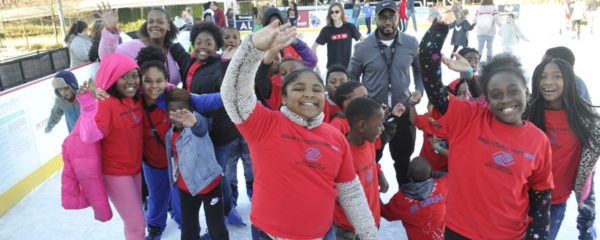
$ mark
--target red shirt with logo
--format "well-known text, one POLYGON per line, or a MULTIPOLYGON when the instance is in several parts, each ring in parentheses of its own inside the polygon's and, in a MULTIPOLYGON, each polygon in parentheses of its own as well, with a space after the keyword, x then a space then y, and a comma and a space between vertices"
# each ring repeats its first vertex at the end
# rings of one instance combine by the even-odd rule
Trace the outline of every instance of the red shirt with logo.
POLYGON ((387 204, 382 206, 382 216, 387 220, 392 221, 401 220, 403 225, 406 230, 409 239, 428 240, 444 240, 444 235, 446 208, 446 201, 448 189, 447 184, 447 176, 434 179, 434 186, 430 196, 422 200, 411 199, 401 192, 396 193, 387 204))
POLYGON ((142 121, 143 109, 141 101, 128 98, 119 99, 115 97, 112 97, 99 102, 98 111, 95 117, 97 126, 104 136, 101 141, 102 161, 103 174, 118 176, 130 176, 139 173, 141 169, 143 139, 143 126, 142 121))
POLYGON ((146 163, 155 168, 167 168, 167 161, 165 143, 166 132, 169 130, 170 124, 167 113, 156 106, 152 111, 147 114, 144 111, 143 118, 143 156, 146 163), (162 142, 159 142, 152 132, 152 126, 149 121, 151 121, 158 133, 162 142), (149 115, 150 119, 147 119, 149 115))
POLYGON ((556 204, 565 203, 568 199, 574 186, 582 150, 581 143, 569 125, 567 115, 565 110, 544 110, 545 117, 546 131, 552 150, 552 170, 555 187, 552 192, 552 204, 556 204))
MULTIPOLYGON (((356 146, 350 145, 350 148, 354 162, 354 167, 358 176, 365 193, 369 207, 373 215, 376 225, 379 226, 380 222, 380 218, 379 189, 378 177, 379 171, 379 167, 375 160, 375 144, 366 141, 360 146, 356 146)), ((344 229, 354 232, 354 228, 353 227, 347 218, 339 202, 336 202, 334 217, 335 224, 344 229)))
POLYGON ((331 228, 335 204, 338 193, 335 183, 344 183, 352 181, 356 176, 353 165, 351 152, 345 137, 337 130, 328 124, 323 124, 312 129, 308 129, 293 122, 279 111, 271 111, 258 103, 248 118, 242 124, 236 125, 249 144, 255 177, 252 207, 250 217, 252 223, 262 230, 277 237, 296 239, 307 239, 323 237, 331 228))
MULTIPOLYGON (((171 139, 171 143, 172 155, 174 159, 176 164, 178 163, 179 159, 178 160, 178 155, 176 143, 177 138, 181 135, 181 131, 173 131, 173 133, 171 139)), ((203 189, 195 195, 203 194, 207 194, 213 190, 214 188, 218 186, 221 181, 221 175, 219 175, 203 189)), ((190 191, 185 182, 178 169, 177 172, 177 185, 179 189, 185 192, 190 193, 190 191)))
POLYGON ((425 114, 416 116, 415 126, 419 129, 423 131, 423 144, 419 155, 426 159, 431 165, 432 171, 447 170, 448 162, 447 158, 441 154, 436 153, 429 139, 434 136, 438 137, 443 137, 442 129, 434 127, 430 120, 430 114, 425 114))
POLYGON ((553 188, 550 144, 545 134, 534 125, 526 120, 522 126, 508 125, 497 120, 494 114, 487 108, 478 103, 461 101, 451 95, 448 111, 439 121, 446 131, 450 146, 447 209, 446 223, 448 228, 467 238, 476 239, 490 238, 499 239, 523 239, 530 220, 528 216, 529 202, 528 189, 547 190, 553 188))

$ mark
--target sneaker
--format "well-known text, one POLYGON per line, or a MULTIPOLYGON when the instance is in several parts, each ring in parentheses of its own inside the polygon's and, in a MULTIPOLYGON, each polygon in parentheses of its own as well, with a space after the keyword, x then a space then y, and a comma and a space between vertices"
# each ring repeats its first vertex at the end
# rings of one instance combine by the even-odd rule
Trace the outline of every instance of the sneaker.
POLYGON ((231 210, 226 218, 226 222, 228 225, 237 226, 246 226, 246 223, 244 223, 243 218, 240 216, 235 207, 231 209, 231 210))
POLYGON ((211 238, 209 234, 210 233, 206 233, 202 235, 201 234, 200 240, 211 240, 211 238))
POLYGON ((148 229, 148 236, 146 236, 145 240, 159 240, 161 239, 162 231, 159 229, 161 228, 149 226, 148 229))

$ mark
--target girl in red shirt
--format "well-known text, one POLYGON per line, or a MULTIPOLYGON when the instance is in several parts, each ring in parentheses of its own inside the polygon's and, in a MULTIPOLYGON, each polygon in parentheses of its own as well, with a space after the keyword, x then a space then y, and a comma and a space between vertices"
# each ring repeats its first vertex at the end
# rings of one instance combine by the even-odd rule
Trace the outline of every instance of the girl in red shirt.
POLYGON ((293 72, 284 79, 282 97, 284 106, 278 111, 271 111, 257 102, 254 92, 254 75, 266 51, 280 49, 291 43, 296 34, 295 29, 286 24, 278 27, 278 22, 274 22, 247 38, 240 46, 232 60, 224 79, 221 91, 225 107, 229 115, 249 144, 255 175, 253 200, 250 216, 253 227, 253 238, 324 239, 333 239, 332 222, 336 198, 340 202, 360 239, 375 239, 377 230, 363 191, 354 169, 348 144, 343 135, 328 124, 323 124, 324 87, 319 75, 311 70, 305 69, 293 72))
POLYGON ((546 133, 551 144, 552 150, 552 170, 555 187, 552 193, 552 203, 550 215, 550 239, 556 239, 566 208, 566 203, 573 190, 577 198, 579 215, 577 221, 580 239, 592 239, 594 235, 595 205, 593 187, 593 169, 600 154, 600 117, 590 104, 580 97, 577 91, 574 72, 571 65, 562 59, 546 59, 537 66, 532 77, 533 81, 532 102, 529 109, 528 119, 546 133))
MULTIPOLYGON (((526 81, 521 70, 510 65, 497 65, 512 55, 500 55, 493 58, 483 69, 479 81, 483 95, 488 102, 487 106, 473 102, 457 100, 445 91, 441 78, 441 64, 442 60, 452 69, 463 73, 472 80, 473 70, 465 59, 456 54, 457 60, 450 60, 441 56, 441 49, 448 32, 448 26, 436 21, 422 39, 419 54, 425 88, 430 101, 443 116, 439 121, 446 131, 451 153, 448 162, 449 173, 445 239, 484 239, 493 237, 495 239, 548 239, 549 216, 551 193, 553 187, 550 143, 543 132, 531 123, 520 119, 526 108, 528 94, 526 81)), ((478 83, 470 80, 470 84, 478 83)))
POLYGON ((87 90, 94 89, 93 85, 85 81, 78 94, 78 99, 81 105, 82 113, 80 120, 80 135, 83 142, 90 143, 100 141, 103 178, 109 198, 125 224, 125 239, 130 240, 140 240, 145 238, 144 230, 145 222, 142 208, 141 185, 142 138, 143 134, 142 118, 143 112, 142 102, 138 94, 140 82, 140 74, 137 64, 128 56, 120 54, 111 54, 103 59, 97 72, 95 87, 102 89, 111 96, 107 99, 99 101, 87 90))

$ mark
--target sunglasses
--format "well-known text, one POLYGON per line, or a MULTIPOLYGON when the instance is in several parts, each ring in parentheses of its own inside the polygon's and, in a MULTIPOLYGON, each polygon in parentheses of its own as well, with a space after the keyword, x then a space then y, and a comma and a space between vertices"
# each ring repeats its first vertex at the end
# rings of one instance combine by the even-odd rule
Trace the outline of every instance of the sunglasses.
POLYGON ((329 14, 338 14, 341 12, 338 10, 334 10, 329 12, 331 13, 329 14))

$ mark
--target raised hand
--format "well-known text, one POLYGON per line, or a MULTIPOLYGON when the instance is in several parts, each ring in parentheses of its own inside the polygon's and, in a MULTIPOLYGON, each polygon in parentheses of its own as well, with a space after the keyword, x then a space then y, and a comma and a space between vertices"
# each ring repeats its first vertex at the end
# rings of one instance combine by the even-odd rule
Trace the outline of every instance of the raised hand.
POLYGON ((396 116, 397 117, 401 117, 406 110, 405 106, 401 103, 397 103, 392 110, 392 115, 396 116))
POLYGON ((228 46, 223 52, 221 56, 222 59, 226 60, 230 60, 233 56, 238 48, 239 47, 228 46))
POLYGON ((97 8, 96 13, 102 20, 105 28, 111 32, 116 30, 117 29, 118 19, 118 10, 114 9, 112 9, 109 3, 101 2, 101 4, 97 4, 98 10, 97 8))
POLYGON ((169 115, 170 120, 173 122, 181 123, 184 128, 189 128, 194 126, 197 122, 197 120, 193 113, 186 109, 179 109, 175 111, 171 111, 169 115))
POLYGON ((449 59, 443 55, 442 56, 442 62, 450 69, 454 71, 462 73, 467 72, 470 68, 472 72, 473 70, 468 61, 463 57, 457 53, 453 53, 454 58, 456 59, 449 59))
POLYGON ((282 49, 286 46, 292 44, 297 34, 295 26, 293 27, 288 23, 278 26, 279 21, 275 21, 260 30, 252 35, 252 43, 256 49, 264 51, 276 48, 282 49))
MULTIPOLYGON (((79 87, 76 94, 78 95, 76 96, 81 96, 85 94, 92 89, 94 84, 93 83, 93 79, 89 78, 91 79, 88 81, 84 81, 79 87)), ((92 95, 94 95, 93 93, 92 95)))
POLYGON ((420 103, 422 97, 422 93, 419 91, 416 91, 412 92, 409 98, 409 104, 411 104, 413 106, 418 104, 419 103, 420 103))

